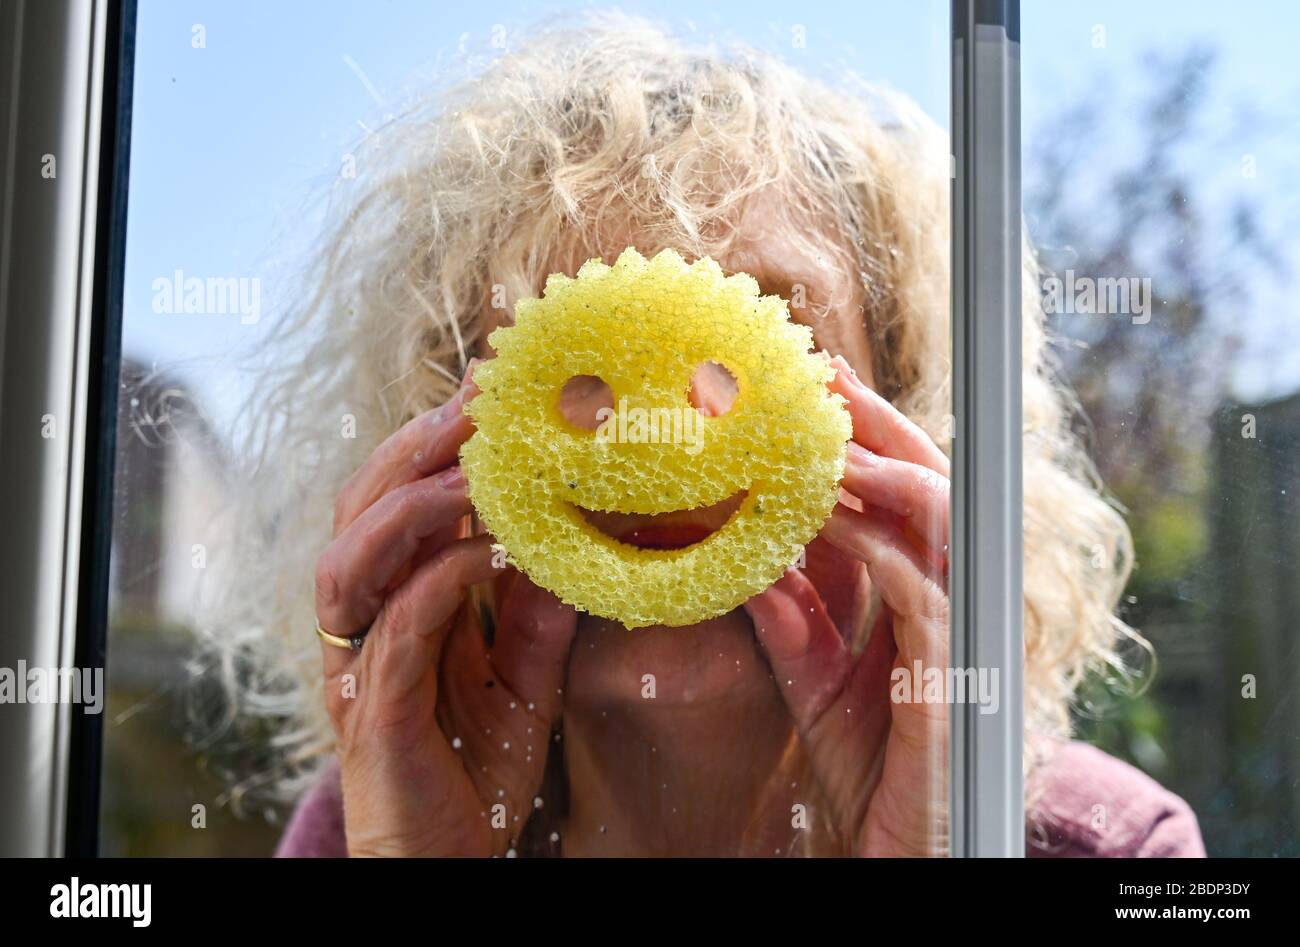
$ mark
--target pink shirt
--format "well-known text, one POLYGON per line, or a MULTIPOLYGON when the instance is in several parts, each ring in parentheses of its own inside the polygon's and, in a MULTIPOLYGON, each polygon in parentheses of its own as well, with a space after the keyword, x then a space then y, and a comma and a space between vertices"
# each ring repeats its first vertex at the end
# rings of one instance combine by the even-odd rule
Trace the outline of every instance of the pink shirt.
MULTIPOLYGON (((1026 821, 1026 856, 1034 857, 1204 857, 1206 853, 1195 815, 1186 803, 1145 774, 1087 744, 1072 742, 1063 745, 1035 776, 1041 795, 1035 812, 1026 821)), ((279 857, 347 857, 338 766, 331 760, 317 785, 302 796, 275 853, 279 857)))

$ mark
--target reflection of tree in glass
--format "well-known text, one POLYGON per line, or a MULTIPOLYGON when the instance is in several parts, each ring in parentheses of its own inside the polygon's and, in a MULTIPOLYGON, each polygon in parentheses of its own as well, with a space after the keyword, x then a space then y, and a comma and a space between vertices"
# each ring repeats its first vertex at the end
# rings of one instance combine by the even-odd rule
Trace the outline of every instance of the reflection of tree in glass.
MULTIPOLYGON (((1216 77, 1213 52, 1195 47, 1171 59, 1151 57, 1140 93, 1117 95, 1100 84, 1027 143, 1024 160, 1026 221, 1044 268, 1059 277, 1150 279, 1149 314, 1052 314, 1047 318, 1057 337, 1061 371, 1076 389, 1099 470, 1126 514, 1134 535, 1137 565, 1125 600, 1125 618, 1148 637, 1160 659, 1160 675, 1139 674, 1137 681, 1092 681, 1083 689, 1078 716, 1082 735, 1155 774, 1197 809, 1211 853, 1273 853, 1295 841, 1246 837, 1243 819, 1281 820, 1280 807, 1297 808, 1277 795, 1252 814, 1228 790, 1242 761, 1258 757, 1262 732, 1231 726, 1233 701, 1240 706, 1239 678, 1224 664, 1228 646, 1221 621, 1218 551, 1209 541, 1211 517, 1225 494, 1217 476, 1247 473, 1247 467, 1223 465, 1215 417, 1234 413, 1228 394, 1234 360, 1246 335, 1266 324, 1258 302, 1260 287, 1281 278, 1286 270, 1251 184, 1243 146, 1261 119, 1234 112, 1231 123, 1211 114, 1216 77)), ((1292 584, 1300 584, 1295 558, 1290 559, 1292 584)), ((1151 668, 1144 655, 1134 653, 1133 662, 1151 668)))
POLYGON ((213 514, 226 502, 227 451, 192 388, 179 376, 151 368, 128 355, 123 359, 118 403, 110 615, 100 851, 109 855, 256 855, 270 852, 281 829, 240 811, 240 799, 226 789, 234 783, 230 772, 263 771, 271 748, 269 728, 244 721, 218 746, 192 742, 193 735, 218 731, 206 718, 219 712, 219 687, 194 658, 193 619, 204 612, 201 595, 204 577, 221 565, 221 541, 212 527, 213 514))

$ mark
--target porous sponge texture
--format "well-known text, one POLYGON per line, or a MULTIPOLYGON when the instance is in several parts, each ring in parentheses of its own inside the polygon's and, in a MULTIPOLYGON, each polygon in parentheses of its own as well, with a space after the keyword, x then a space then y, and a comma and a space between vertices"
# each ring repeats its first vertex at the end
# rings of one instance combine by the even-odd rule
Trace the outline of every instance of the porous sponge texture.
POLYGON ((782 298, 762 295, 749 274, 727 275, 708 257, 688 265, 678 253, 666 249, 648 260, 629 247, 611 267, 596 259, 583 264, 576 278, 550 275, 542 298, 518 302, 515 326, 499 328, 489 338, 498 356, 478 366, 473 377, 481 392, 465 407, 477 430, 460 450, 473 507, 512 563, 534 582, 577 608, 635 627, 688 625, 726 613, 775 582, 821 529, 836 504, 851 423, 842 398, 826 389, 835 369, 812 352, 812 330, 791 322, 782 298), (624 410, 696 412, 688 398, 693 371, 710 360, 727 368, 739 384, 731 409, 717 417, 692 418, 702 433, 697 443, 627 443, 570 424, 560 411, 561 389, 573 376, 599 376, 624 410), (676 550, 640 549, 617 541, 591 525, 577 508, 622 513, 659 513, 713 505, 744 491, 745 499, 726 525, 697 544, 676 550))

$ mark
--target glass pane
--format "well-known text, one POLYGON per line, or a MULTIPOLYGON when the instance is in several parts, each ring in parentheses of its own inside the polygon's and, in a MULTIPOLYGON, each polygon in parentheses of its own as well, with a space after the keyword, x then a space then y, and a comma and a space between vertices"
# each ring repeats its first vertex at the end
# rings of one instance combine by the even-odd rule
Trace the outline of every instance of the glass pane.
POLYGON ((796 9, 785 3, 638 4, 654 21, 562 4, 325 3, 141 3, 138 37, 110 656, 103 851, 113 854, 407 853, 685 855, 945 854, 947 814, 947 658, 949 31, 947 3, 796 9), (473 388, 462 389, 469 357, 480 357, 473 388))
MULTIPOLYGON (((1295 124, 1294 49, 1300 30, 1296 9, 1286 4, 1101 3, 1074 5, 1035 2, 1024 10, 1023 142, 1027 227, 1045 268, 1038 289, 1062 376, 1080 399, 1074 429, 1094 460, 1109 505, 1075 500, 1081 487, 1033 474, 1040 457, 1062 449, 1054 415, 1044 412, 1026 439, 1026 543, 1043 550, 1067 531, 1094 568, 1069 578, 1060 566, 1036 569, 1027 551, 1027 585, 1040 582, 1038 648, 1030 647, 1027 701, 1084 674, 1070 720, 1076 735, 1109 755, 1071 749, 1083 813, 1091 812, 1093 845, 1159 854, 1199 852, 1201 836, 1210 855, 1298 855, 1295 605, 1300 555, 1296 494, 1300 418, 1300 324, 1294 316, 1295 267, 1300 260, 1294 175, 1300 156, 1295 124), (1083 612, 1094 616, 1086 634, 1057 638, 1051 628, 1083 612), (1156 831, 1132 836, 1132 820, 1164 820, 1156 831), (1114 603, 1122 623, 1108 627, 1101 619, 1114 603)), ((1051 812, 1044 812, 1041 839, 1056 847, 1051 812)), ((1049 403, 1043 385, 1025 410, 1049 403)))

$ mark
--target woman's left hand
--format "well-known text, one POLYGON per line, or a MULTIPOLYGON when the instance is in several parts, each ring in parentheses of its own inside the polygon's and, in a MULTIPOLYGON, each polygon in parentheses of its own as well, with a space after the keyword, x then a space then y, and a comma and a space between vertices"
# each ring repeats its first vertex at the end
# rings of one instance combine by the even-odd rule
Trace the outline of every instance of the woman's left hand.
POLYGON ((864 563, 884 608, 861 655, 853 655, 812 581, 795 568, 745 605, 804 743, 839 830, 854 841, 855 854, 870 856, 931 856, 948 854, 948 703, 924 703, 914 687, 909 701, 891 701, 891 676, 897 667, 911 677, 914 667, 947 669, 949 622, 947 571, 949 508, 949 461, 928 436, 860 380, 841 357, 831 360, 839 372, 829 387, 846 398, 853 425, 842 488, 862 505, 860 511, 842 498, 820 535, 842 553, 864 563))

